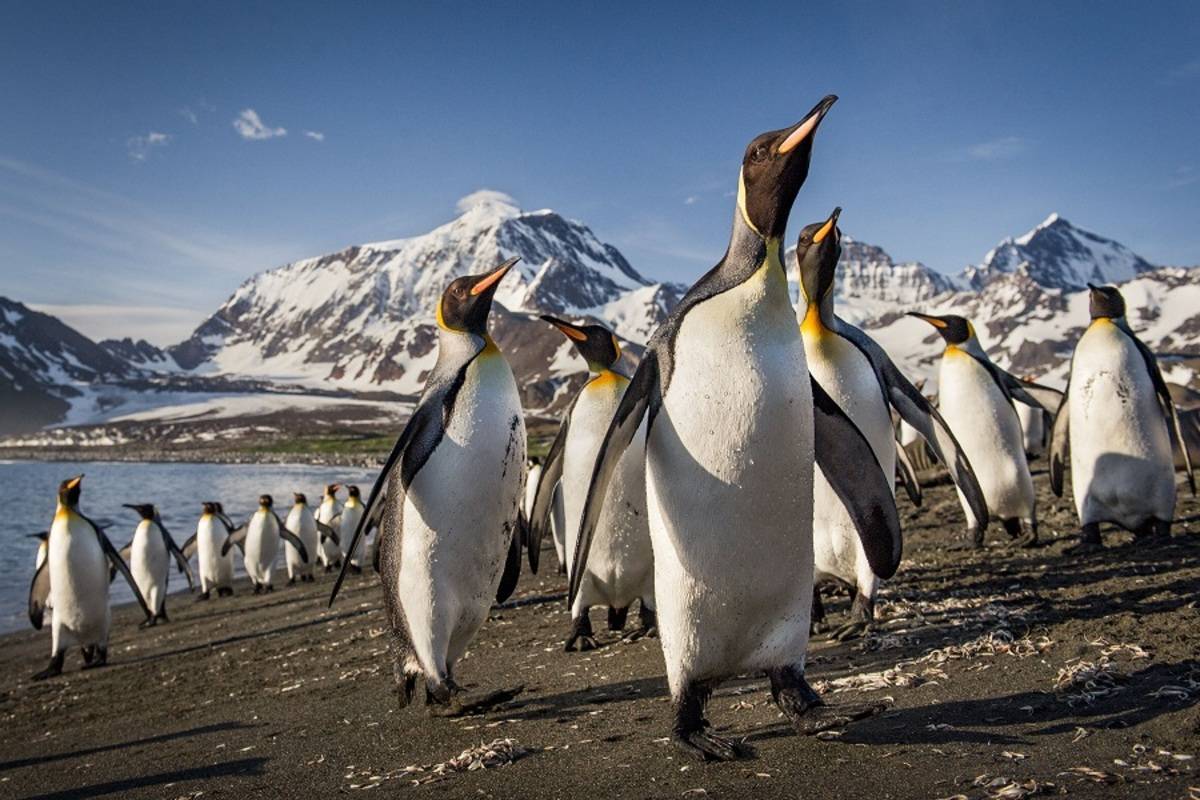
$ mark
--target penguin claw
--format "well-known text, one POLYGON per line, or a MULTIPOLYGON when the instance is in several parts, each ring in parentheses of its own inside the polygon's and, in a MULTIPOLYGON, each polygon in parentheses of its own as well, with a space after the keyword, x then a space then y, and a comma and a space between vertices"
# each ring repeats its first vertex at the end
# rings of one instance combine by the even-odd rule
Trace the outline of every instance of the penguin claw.
POLYGON ((590 635, 573 636, 565 643, 564 652, 571 652, 576 651, 583 652, 595 650, 600 647, 594 637, 590 635))
POLYGON ((673 732, 671 739, 673 745, 680 751, 701 761, 732 761, 737 759, 741 753, 737 745, 731 740, 709 733, 706 725, 702 729, 686 733, 673 732))
POLYGON ((831 633, 829 639, 838 642, 845 642, 860 638, 866 635, 871 629, 871 624, 861 621, 852 621, 843 625, 831 633))
POLYGON ((622 641, 629 643, 635 642, 645 638, 658 638, 658 631, 656 626, 644 627, 633 630, 627 633, 622 637, 622 641))

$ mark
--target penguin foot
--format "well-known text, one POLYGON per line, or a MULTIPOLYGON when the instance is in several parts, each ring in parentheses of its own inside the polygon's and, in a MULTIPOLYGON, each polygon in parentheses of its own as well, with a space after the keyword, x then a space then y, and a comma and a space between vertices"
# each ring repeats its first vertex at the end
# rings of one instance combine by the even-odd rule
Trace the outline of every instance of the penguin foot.
POLYGON ((294 585, 296 582, 296 578, 294 577, 289 577, 288 582, 287 580, 287 585, 290 586, 294 585))
POLYGON ((705 727, 699 730, 686 733, 672 732, 671 743, 675 748, 700 761, 734 761, 742 754, 739 748, 732 740, 710 733, 705 727))
POLYGON ((639 611, 639 621, 641 624, 639 628, 626 635, 623 639, 630 642, 637 641, 643 638, 658 638, 657 615, 655 611, 642 605, 639 611))
POLYGON ((851 705, 827 706, 808 683, 802 671, 794 667, 783 667, 766 671, 771 684, 771 694, 777 706, 799 734, 810 735, 846 725, 853 721, 881 713, 889 704, 885 702, 851 705))
POLYGON ((356 575, 362 575, 362 569, 361 565, 351 564, 349 568, 352 573, 356 575))
POLYGON ((1080 541, 1076 544, 1066 550, 1067 554, 1079 555, 1093 553, 1097 552, 1103 549, 1102 539, 1100 533, 1100 526, 1096 523, 1089 523, 1082 526, 1080 534, 1080 541))
POLYGON ((85 665, 90 665, 95 658, 96 654, 95 646, 81 647, 81 656, 85 665))
POLYGON ((262 584, 255 583, 253 589, 253 595, 260 595, 263 590, 262 584))
POLYGON ((418 674, 403 674, 398 677, 397 684, 397 691, 399 708, 404 709, 410 705, 415 692, 417 678, 418 674))
POLYGON ((829 640, 840 642, 845 642, 864 637, 872 629, 871 622, 860 620, 852 620, 832 631, 829 635, 829 640))
POLYGON ((564 652, 571 652, 577 650, 581 652, 594 650, 599 647, 593 635, 593 631, 587 609, 585 610, 573 621, 572 630, 564 645, 564 652))
POLYGON ((209 591, 204 591, 196 597, 194 602, 202 602, 210 600, 210 596, 211 596, 209 591))
POLYGON ((567 575, 567 568, 565 563, 559 563, 557 571, 559 575, 567 575))
POLYGON ((60 652, 52 656, 49 664, 46 668, 31 676, 31 680, 39 681, 58 676, 62 674, 65 657, 65 652, 60 652))
POLYGON ((82 669, 87 670, 103 667, 107 665, 107 648, 98 646, 95 649, 95 656, 90 660, 85 662, 82 669))
POLYGON ((628 607, 622 608, 610 608, 608 610, 608 629, 611 631, 622 631, 625 627, 629 610, 628 607))
POLYGON ((274 591, 274 586, 271 584, 267 584, 264 591, 267 593, 273 593, 274 591))
POLYGON ((139 629, 145 629, 156 626, 158 622, 158 616, 155 616, 143 621, 139 625, 139 629))
POLYGON ((220 587, 217 589, 218 597, 224 597, 233 596, 234 592, 233 588, 224 587, 220 587))

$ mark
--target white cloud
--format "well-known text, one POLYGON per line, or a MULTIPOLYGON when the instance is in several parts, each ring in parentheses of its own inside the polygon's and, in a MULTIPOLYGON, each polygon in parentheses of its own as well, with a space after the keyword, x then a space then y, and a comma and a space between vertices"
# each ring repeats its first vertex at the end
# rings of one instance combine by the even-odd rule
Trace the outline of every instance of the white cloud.
POLYGON ((271 128, 264 124, 255 110, 250 108, 242 110, 238 117, 233 120, 232 125, 242 138, 248 140, 263 140, 286 136, 287 131, 284 127, 271 128))
POLYGON ((70 326, 96 341, 108 338, 118 339, 126 337, 143 338, 160 347, 165 347, 185 340, 207 316, 208 312, 193 308, 182 308, 149 303, 139 305, 73 304, 47 304, 29 303, 32 309, 58 317, 70 326), (131 326, 131 321, 136 321, 136 325, 131 326))
POLYGON ((475 208, 484 207, 494 207, 515 210, 519 210, 519 205, 515 199, 504 192, 488 189, 480 189, 465 196, 455 203, 459 213, 465 213, 475 208))
POLYGON ((325 139, 325 134, 322 132, 306 130, 303 135, 318 142, 323 142, 325 139))
POLYGON ((126 144, 129 155, 134 161, 145 161, 155 147, 165 147, 172 138, 167 134, 151 130, 148 134, 131 137, 127 140, 126 144))
POLYGON ((699 199, 699 197, 695 195, 687 196, 683 201, 685 205, 693 205, 697 203, 699 199))
POLYGON ((966 152, 969 158, 976 160, 996 160, 1014 157, 1024 152, 1027 148, 1027 141, 1021 137, 1015 136, 1006 136, 969 146, 966 152))
POLYGON ((198 125, 198 116, 195 110, 188 106, 184 106, 178 110, 178 114, 193 125, 198 125))

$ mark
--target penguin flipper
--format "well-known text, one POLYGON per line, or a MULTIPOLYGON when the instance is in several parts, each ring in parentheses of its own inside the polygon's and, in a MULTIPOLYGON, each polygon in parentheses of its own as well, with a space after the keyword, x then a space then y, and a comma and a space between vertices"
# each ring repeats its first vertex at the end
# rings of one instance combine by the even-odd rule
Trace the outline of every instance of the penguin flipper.
POLYGON ((221 555, 223 557, 227 555, 232 546, 237 545, 239 549, 244 553, 245 547, 244 543, 248 533, 249 527, 249 523, 247 522, 230 532, 222 546, 221 555))
POLYGON ((1005 385, 1013 399, 1026 405, 1052 414, 1056 412, 1061 404, 1064 394, 1058 390, 1029 381, 1023 380, 1003 370, 996 368, 996 372, 1003 378, 1005 385))
POLYGON ((322 544, 325 539, 331 539, 337 546, 341 547, 341 541, 338 532, 332 527, 326 523, 317 520, 316 524, 321 535, 322 544))
POLYGON ((548 452, 540 476, 529 520, 528 560, 533 574, 537 573, 540 557, 541 543, 551 523, 555 490, 561 479, 563 468, 563 459, 570 420, 570 409, 564 415, 556 436, 548 452))
POLYGON ((1143 357, 1168 425, 1183 456, 1186 476, 1193 496, 1197 494, 1193 468, 1177 409, 1171 397, 1158 365, 1157 360, 1152 351, 1135 335, 1127 331, 1143 357))
POLYGON ((896 440, 896 451, 897 455, 896 466, 909 499, 918 509, 922 504, 922 489, 916 477, 916 470, 909 457, 907 450, 900 442, 896 440))
POLYGON ((902 419, 918 432, 949 472, 955 484, 963 494, 981 530, 986 530, 989 518, 986 501, 974 470, 951 430, 941 415, 897 367, 880 345, 860 330, 839 320, 838 331, 859 348, 871 363, 884 389, 887 401, 896 409, 902 419))
POLYGON ((497 591, 495 600, 497 604, 504 603, 512 594, 518 582, 521 568, 521 542, 520 529, 513 531, 501 579, 497 591))
MULTIPOLYGON (((91 524, 102 548, 110 562, 111 566, 121 573, 125 579, 146 616, 147 621, 155 618, 155 613, 150 609, 135 580, 126 562, 99 526, 87 517, 82 518, 91 524)), ((128 552, 128 544, 125 551, 128 552)))
POLYGON ((881 578, 889 578, 896 573, 901 557, 902 541, 899 517, 893 493, 894 476, 884 474, 869 442, 853 422, 823 389, 815 378, 811 378, 814 415, 814 443, 815 461, 852 518, 872 571, 881 578))
MULTIPOLYGON (((569 572, 568 605, 572 604, 580 588, 591 544, 612 477, 622 457, 634 438, 648 412, 653 416, 652 406, 657 406, 660 395, 660 372, 658 351, 651 346, 645 352, 617 408, 596 458, 580 522, 574 557, 569 572)), ((550 470, 548 464, 543 470, 543 476, 550 470)))
POLYGON ((196 554, 198 546, 197 543, 197 534, 195 533, 187 539, 181 547, 181 551, 185 559, 190 559, 196 554))
POLYGON ((1069 408, 1067 401, 1070 389, 1069 380, 1059 409, 1055 417, 1051 435, 1049 451, 1049 474, 1051 489, 1057 497, 1062 497, 1064 486, 1063 482, 1066 465, 1069 454, 1069 408))
POLYGON ((189 586, 189 591, 194 591, 195 586, 192 572, 188 563, 188 558, 176 543, 168 530, 162 522, 161 518, 156 512, 155 521, 163 535, 164 541, 169 553, 175 558, 179 572, 185 575, 189 586))
POLYGON ((50 572, 47 559, 38 568, 35 572, 30 587, 28 601, 28 608, 29 618, 34 629, 41 630, 43 626, 44 614, 49 602, 50 586, 50 572))
POLYGON ((303 563, 309 563, 309 554, 303 542, 298 536, 285 526, 284 522, 276 512, 272 511, 279 527, 279 534, 281 538, 297 549, 303 563))

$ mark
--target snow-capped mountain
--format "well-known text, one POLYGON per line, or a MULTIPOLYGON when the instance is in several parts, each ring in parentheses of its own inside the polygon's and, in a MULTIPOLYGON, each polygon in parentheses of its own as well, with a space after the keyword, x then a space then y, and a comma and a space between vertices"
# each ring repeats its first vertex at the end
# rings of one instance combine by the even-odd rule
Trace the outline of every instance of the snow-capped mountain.
POLYGON ((167 352, 143 339, 134 340, 129 337, 118 339, 107 339, 99 341, 99 345, 115 357, 122 359, 137 368, 155 372, 173 372, 179 370, 179 366, 167 352))
POLYGON ((68 413, 73 402, 85 394, 94 384, 135 377, 138 371, 122 358, 116 356, 51 315, 31 310, 21 303, 0 296, 0 432, 30 431, 60 420, 68 413))
POLYGON ((1118 243, 1074 226, 1055 212, 1030 232, 1016 239, 1007 238, 989 252, 980 265, 967 268, 960 278, 972 288, 981 288, 1000 275, 1013 273, 1024 267, 1032 279, 1042 286, 1063 289, 1085 288, 1088 282, 1109 284, 1124 283, 1143 273, 1153 270, 1154 266, 1118 243))
POLYGON ((485 272, 511 256, 522 258, 497 289, 493 328, 498 341, 510 340, 515 351, 508 354, 523 381, 536 383, 561 343, 542 322, 530 327, 526 316, 539 312, 602 319, 628 340, 644 341, 682 294, 683 286, 652 282, 641 276, 613 246, 600 242, 588 227, 547 210, 523 212, 505 194, 483 191, 463 199, 458 218, 421 236, 351 247, 340 252, 295 262, 251 277, 188 340, 168 350, 180 367, 202 374, 250 375, 326 387, 418 393, 437 356, 433 313, 445 285, 460 275, 485 272))

